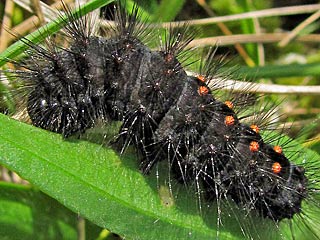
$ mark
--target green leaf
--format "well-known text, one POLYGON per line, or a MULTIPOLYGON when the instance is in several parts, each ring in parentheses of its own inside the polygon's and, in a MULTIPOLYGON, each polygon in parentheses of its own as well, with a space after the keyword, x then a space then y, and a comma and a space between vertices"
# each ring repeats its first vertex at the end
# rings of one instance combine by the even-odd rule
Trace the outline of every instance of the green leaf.
POLYGON ((242 67, 237 70, 236 73, 245 76, 249 78, 251 77, 256 78, 273 78, 286 77, 309 76, 319 76, 320 74, 320 63, 312 63, 308 64, 301 64, 279 65, 271 65, 260 67, 242 67))
POLYGON ((1 182, 0 183, 0 233, 1 239, 9 239, 7 240, 22 239, 26 240, 43 239, 47 240, 54 239, 76 239, 77 235, 76 227, 77 225, 77 216, 53 199, 30 187, 1 182))
MULTIPOLYGON (((120 159, 114 151, 91 143, 75 140, 69 141, 63 140, 61 136, 12 120, 1 114, 0 119, 1 128, 0 133, 0 163, 13 170, 48 194, 56 199, 64 205, 102 227, 109 229, 125 237, 140 239, 170 239, 174 236, 178 239, 212 239, 215 235, 215 230, 208 226, 197 212, 197 206, 179 205, 180 211, 175 207, 167 207, 162 204, 157 192, 155 176, 146 179, 137 169, 135 160, 129 157, 120 159)), ((227 239, 228 233, 220 233, 227 239)))
MULTIPOLYGON (((216 222, 217 218, 214 207, 203 206, 203 212, 202 217, 198 212, 196 204, 195 195, 186 191, 184 187, 178 187, 174 185, 174 193, 178 192, 178 198, 173 198, 168 205, 168 191, 157 191, 157 180, 154 175, 144 176, 137 170, 138 166, 135 159, 131 156, 119 158, 113 150, 91 143, 74 139, 64 140, 60 136, 11 119, 4 115, 0 115, 0 148, 1 152, 0 163, 16 172, 67 207, 102 227, 128 238, 133 239, 212 239, 216 237, 216 222)), ((241 215, 234 210, 230 211, 227 206, 221 210, 230 213, 230 218, 223 216, 224 227, 220 230, 220 239, 243 239, 237 216, 241 219, 241 215)), ((252 221, 251 226, 246 224, 265 239, 275 239, 280 236, 271 221, 267 222, 260 218, 260 225, 253 225, 257 220, 252 221)), ((283 230, 288 232, 288 225, 286 223, 283 230)))
MULTIPOLYGON (((0 163, 16 172, 46 193, 56 199, 64 205, 84 217, 101 226, 130 239, 200 239, 212 239, 216 237, 216 209, 212 206, 202 208, 203 214, 199 214, 196 198, 193 191, 187 192, 185 188, 173 183, 173 192, 178 194, 178 198, 172 198, 173 202, 167 204, 168 194, 164 191, 157 192, 157 180, 154 174, 143 176, 138 170, 137 162, 132 156, 128 156, 120 158, 114 151, 92 143, 73 139, 65 140, 59 135, 45 131, 11 119, 4 115, 0 115, 0 149, 1 153, 0 163)), ((243 239, 238 220, 235 216, 241 216, 228 205, 222 208, 222 212, 227 212, 223 218, 224 227, 220 229, 220 239, 243 239)), ((270 228, 265 228, 262 220, 259 226, 253 227, 260 236, 270 236, 270 228)))
MULTIPOLYGON (((67 207, 102 227, 131 239, 212 239, 216 237, 216 222, 217 218, 214 207, 203 206, 202 210, 204 214, 200 215, 196 205, 195 195, 188 193, 184 187, 174 186, 174 193, 178 191, 178 198, 168 201, 168 191, 157 190, 157 179, 153 174, 146 176, 141 175, 137 168, 136 160, 132 157, 128 156, 120 159, 114 151, 92 143, 73 139, 65 140, 60 136, 11 119, 4 115, 0 115, 0 124, 1 128, 0 137, 0 163, 16 172, 67 207)), ((244 215, 227 206, 222 206, 222 212, 231 217, 222 215, 223 223, 220 232, 220 239, 244 239, 238 224, 246 221, 244 215)), ((265 239, 277 239, 281 236, 272 222, 258 218, 244 224, 253 234, 257 233, 265 239), (255 224, 258 220, 260 225, 255 224)), ((281 230, 284 234, 289 235, 288 224, 283 224, 281 230)), ((303 233, 299 231, 294 233, 299 236, 303 233)))
MULTIPOLYGON (((240 23, 243 35, 244 34, 254 34, 255 32, 254 20, 252 19, 244 19, 246 20, 241 20, 240 23)), ((246 44, 245 45, 247 52, 248 50, 249 55, 254 61, 256 65, 259 65, 259 53, 257 44, 252 43, 248 43, 246 44)), ((251 1, 245 0, 239 0, 235 1, 239 4, 239 8, 243 13, 248 12, 255 10, 251 1)))
MULTIPOLYGON (((78 215, 69 210, 55 200, 44 194, 40 191, 31 186, 21 185, 4 182, 0 182, 0 233, 1 239, 6 239, 10 240, 19 239, 29 240, 42 239, 48 240, 53 239, 76 239, 78 234, 77 232, 79 228, 79 220, 78 215)), ((102 230, 101 228, 88 221, 82 220, 83 224, 83 232, 85 235, 86 239, 96 239, 100 234, 102 230)))
POLYGON ((174 19, 180 11, 185 3, 185 0, 162 0, 157 10, 153 16, 152 17, 152 21, 159 21, 159 19, 164 22, 167 21, 173 21, 174 19))

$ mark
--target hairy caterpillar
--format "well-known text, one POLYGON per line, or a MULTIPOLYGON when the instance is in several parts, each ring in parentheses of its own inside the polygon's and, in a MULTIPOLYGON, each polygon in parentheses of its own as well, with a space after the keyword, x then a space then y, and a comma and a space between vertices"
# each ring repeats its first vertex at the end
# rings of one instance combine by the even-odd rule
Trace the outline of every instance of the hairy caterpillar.
POLYGON ((263 140, 259 132, 262 127, 255 123, 247 125, 242 123, 233 109, 239 107, 243 108, 251 102, 251 96, 222 101, 215 98, 215 93, 219 91, 219 87, 209 88, 207 83, 216 78, 219 65, 214 58, 215 49, 211 50, 203 60, 197 77, 188 77, 177 58, 182 54, 185 47, 193 38, 184 26, 179 29, 169 29, 164 43, 158 51, 152 51, 142 43, 140 37, 148 34, 148 29, 143 22, 139 22, 139 9, 135 6, 130 14, 126 13, 122 7, 115 11, 116 25, 111 31, 112 38, 93 37, 90 32, 80 31, 76 26, 84 26, 84 22, 73 19, 71 14, 67 31, 71 38, 70 48, 64 49, 49 43, 53 48, 48 50, 40 46, 31 45, 35 54, 18 64, 29 70, 14 72, 28 88, 27 110, 33 125, 52 131, 61 133, 66 137, 93 127, 98 120, 109 121, 123 121, 118 139, 122 152, 130 145, 134 145, 138 152, 141 160, 141 170, 147 174, 155 164, 161 161, 167 161, 174 177, 187 185, 195 185, 199 195, 203 192, 210 201, 218 201, 230 199, 248 212, 255 212, 262 217, 278 222, 285 218, 290 218, 301 212, 301 200, 308 198, 307 179, 302 168, 294 164, 287 159, 279 146, 274 146, 263 140))

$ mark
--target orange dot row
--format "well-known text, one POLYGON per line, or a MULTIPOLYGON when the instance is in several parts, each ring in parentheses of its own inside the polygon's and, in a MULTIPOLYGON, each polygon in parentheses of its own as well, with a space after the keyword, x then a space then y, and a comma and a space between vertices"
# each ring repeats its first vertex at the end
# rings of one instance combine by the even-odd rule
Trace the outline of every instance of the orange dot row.
MULTIPOLYGON (((198 90, 198 94, 201 96, 207 95, 209 92, 209 88, 206 86, 199 86, 198 90)), ((205 76, 201 75, 199 75, 198 74, 197 79, 200 81, 204 83, 205 83, 206 79, 205 76)))
MULTIPOLYGON (((272 169, 273 173, 278 174, 281 172, 282 167, 280 163, 279 162, 275 162, 274 164, 273 162, 272 169)), ((225 117, 225 124, 226 126, 230 126, 234 125, 235 121, 234 117, 230 115, 229 115, 225 117)), ((259 143, 255 141, 252 141, 249 146, 250 151, 253 152, 257 152, 259 149, 259 143)), ((205 86, 200 86, 198 90, 199 95, 201 96, 205 95, 209 93, 209 89, 205 86)), ((258 126, 254 124, 253 123, 250 127, 252 130, 258 134, 260 130, 258 126)), ((279 154, 282 154, 282 148, 279 146, 274 146, 274 151, 279 154)), ((227 100, 225 103, 226 104, 228 108, 233 109, 234 106, 232 102, 227 100)), ((197 77, 199 81, 204 82, 205 82, 205 77, 202 75, 200 75, 197 77)))

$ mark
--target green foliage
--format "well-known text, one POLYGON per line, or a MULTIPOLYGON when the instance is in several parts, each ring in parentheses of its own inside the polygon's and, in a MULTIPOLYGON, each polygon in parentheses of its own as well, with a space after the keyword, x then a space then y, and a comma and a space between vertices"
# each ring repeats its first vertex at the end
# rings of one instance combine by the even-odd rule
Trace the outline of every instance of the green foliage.
MULTIPOLYGON (((137 163, 135 157, 128 155, 121 158, 110 148, 103 148, 99 145, 75 139, 65 140, 60 136, 11 119, 6 116, 0 114, 0 147, 1 151, 0 164, 14 171, 44 192, 55 199, 74 212, 88 219, 99 226, 110 230, 130 239, 189 239, 211 239, 215 237, 216 231, 215 221, 216 217, 215 207, 203 207, 204 215, 199 214, 195 198, 195 193, 174 187, 174 192, 178 192, 178 198, 173 197, 170 204, 164 204, 170 197, 167 190, 158 192, 155 176, 142 176, 137 169, 137 163)), ((50 221, 47 226, 51 226, 39 233, 53 239, 59 233, 51 232, 60 217, 66 222, 67 226, 61 225, 61 234, 66 234, 66 239, 74 235, 74 225, 75 215, 44 195, 27 187, 19 187, 2 184, 0 188, 2 192, 0 201, 8 201, 8 197, 17 203, 9 203, 0 208, 1 215, 0 224, 13 226, 20 221, 17 227, 22 229, 17 234, 25 232, 32 237, 36 230, 32 230, 30 224, 38 221, 41 228, 41 222, 50 221), (22 222, 20 216, 27 214, 22 222), (21 193, 13 193, 18 189, 21 193), (12 209, 13 213, 5 211, 12 209)), ((242 234, 234 215, 228 216, 223 214, 224 225, 220 233, 221 239, 242 239, 242 234)), ((277 239, 279 235, 278 231, 270 221, 260 219, 260 225, 250 226, 266 239, 277 239), (275 232, 270 236, 270 231, 275 232)), ((282 234, 289 234, 288 226, 282 225, 282 234)), ((314 158, 314 153, 310 152, 304 157, 308 159, 314 158)), ((15 236, 16 232, 11 230, 5 234, 15 236)), ((297 237, 301 233, 298 227, 295 232, 297 237)), ((244 213, 231 213, 240 216, 244 213)), ((223 211, 231 211, 226 207, 223 211)), ((296 146, 298 152, 300 148, 296 146)))
POLYGON ((38 239, 44 239, 48 240, 53 239, 76 239, 77 234, 76 230, 77 218, 76 214, 72 212, 60 204, 55 200, 29 186, 24 186, 0 182, 0 233, 1 239, 6 239, 10 240, 19 239, 31 240, 38 239))
MULTIPOLYGON (((77 215, 83 216, 95 224, 86 223, 91 227, 87 229, 87 239, 106 239, 108 234, 99 234, 103 227, 119 234, 127 239, 214 239, 216 235, 216 206, 203 206, 204 217, 199 214, 194 191, 189 191, 173 181, 173 192, 179 196, 170 196, 170 192, 161 181, 160 188, 154 173, 143 177, 138 170, 138 164, 135 155, 129 153, 121 158, 110 148, 76 139, 63 140, 61 136, 12 120, 1 114, 0 119, 0 164, 18 173, 35 187, 27 187, 4 183, 0 183, 0 235, 7 239, 76 239, 77 231, 77 215)), ((295 65, 274 64, 275 60, 262 67, 250 68, 242 65, 237 73, 254 78, 269 78, 276 82, 278 77, 289 77, 299 84, 302 77, 313 76, 316 82, 320 73, 319 62, 319 52, 310 57, 314 63, 295 65)), ((186 6, 185 1, 160 1, 152 0, 141 4, 146 11, 145 17, 151 21, 173 21, 186 6)), ((241 0, 215 1, 211 4, 216 12, 224 14, 239 13, 269 6, 269 2, 252 5, 250 1, 241 0)), ((234 212, 229 216, 224 216, 224 225, 220 230, 220 239, 244 239, 234 212)), ((48 36, 56 33, 62 27, 66 20, 54 21, 25 38, 34 44, 41 42, 48 36)), ((275 239, 281 235, 270 222, 260 221, 259 225, 246 223, 265 239, 275 239)), ((23 41, 18 41, 0 55, 1 67, 9 59, 15 58, 25 51, 27 47, 23 41)), ((229 24, 242 33, 254 33, 253 19, 229 24)), ((111 1, 93 0, 78 12, 84 14, 105 5, 111 1)), ((7 106, 13 110, 11 97, 5 85, 1 83, 0 90, 7 106)), ((257 65, 259 57, 256 44, 249 44, 246 49, 257 65)), ((300 101, 307 110, 309 102, 314 107, 319 107, 319 102, 310 97, 300 101)), ((283 235, 290 238, 289 224, 282 224, 280 230, 283 235)), ((306 237, 297 225, 293 232, 298 240, 306 237)), ((307 150, 304 159, 319 159, 318 155, 307 150)), ((319 150, 319 141, 313 143, 314 150, 319 150)), ((295 146, 291 151, 300 152, 300 147, 295 146)), ((132 6, 133 2, 128 0, 127 4, 132 6)), ((277 25, 277 19, 272 22, 277 25)))
MULTIPOLYGON (((102 227, 107 228, 125 237, 137 239, 172 239, 172 235, 177 239, 186 239, 190 235, 194 239, 212 239, 215 235, 215 231, 204 222, 197 212, 197 204, 188 205, 187 196, 179 194, 179 205, 180 211, 175 207, 167 207, 161 203, 157 190, 157 185, 155 177, 144 177, 137 169, 137 164, 133 156, 127 156, 120 159, 112 149, 106 148, 84 141, 74 140, 63 140, 60 135, 51 133, 11 119, 0 114, 0 147, 1 151, 0 164, 14 171, 50 196, 56 199, 68 208, 102 227)), ((230 234, 221 232, 225 239, 229 239, 230 234)), ((45 206, 44 202, 38 205, 45 206)), ((239 239, 235 237, 231 239, 239 239)))

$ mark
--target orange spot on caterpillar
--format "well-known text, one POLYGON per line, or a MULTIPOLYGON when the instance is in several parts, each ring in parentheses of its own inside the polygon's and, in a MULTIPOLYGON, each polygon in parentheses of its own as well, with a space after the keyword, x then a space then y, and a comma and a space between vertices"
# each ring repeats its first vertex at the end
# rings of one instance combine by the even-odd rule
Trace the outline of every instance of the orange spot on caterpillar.
POLYGON ((232 116, 226 116, 225 119, 225 125, 229 126, 234 125, 235 121, 234 117, 232 116))
POLYGON ((232 102, 230 101, 225 101, 225 104, 231 109, 233 109, 234 106, 232 102))
POLYGON ((167 54, 166 54, 164 58, 165 62, 167 62, 168 63, 173 61, 174 59, 174 55, 169 53, 167 54))
POLYGON ((200 96, 207 95, 209 93, 209 89, 205 86, 200 86, 198 90, 198 92, 200 96))
POLYGON ((280 172, 282 168, 279 162, 275 162, 274 164, 273 162, 272 169, 273 173, 277 174, 280 173, 280 172))
POLYGON ((206 80, 205 76, 201 75, 198 75, 197 78, 199 81, 203 82, 207 81, 206 80))
POLYGON ((254 124, 253 123, 250 127, 254 132, 259 133, 259 129, 260 130, 258 126, 254 124))
POLYGON ((282 148, 281 147, 277 145, 278 146, 275 146, 273 147, 274 151, 280 154, 282 154, 282 148))
POLYGON ((249 148, 251 152, 257 152, 259 149, 259 143, 255 141, 252 141, 250 144, 249 148))

